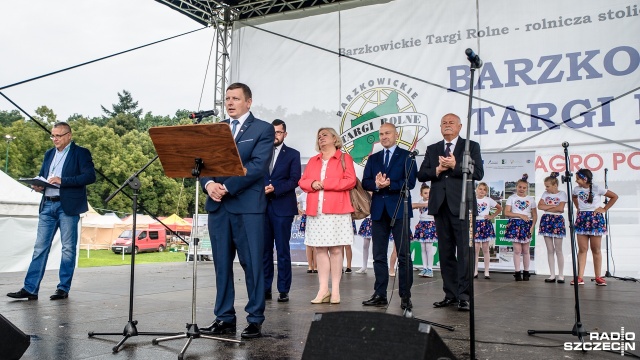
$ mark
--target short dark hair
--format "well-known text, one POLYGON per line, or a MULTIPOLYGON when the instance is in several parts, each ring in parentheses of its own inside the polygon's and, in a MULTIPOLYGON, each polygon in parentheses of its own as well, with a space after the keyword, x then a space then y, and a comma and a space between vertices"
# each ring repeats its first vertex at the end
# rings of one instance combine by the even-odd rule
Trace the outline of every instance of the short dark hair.
POLYGON ((71 127, 70 126, 67 122, 56 122, 53 126, 53 128, 64 127, 65 127, 68 132, 71 133, 72 131, 71 127))
POLYGON ((282 120, 280 119, 276 119, 272 121, 272 125, 275 127, 276 126, 282 125, 283 126, 283 130, 286 132, 286 123, 282 120))
POLYGON ((226 90, 242 89, 243 92, 245 97, 245 100, 252 99, 252 94, 251 90, 246 84, 240 83, 232 83, 226 90))

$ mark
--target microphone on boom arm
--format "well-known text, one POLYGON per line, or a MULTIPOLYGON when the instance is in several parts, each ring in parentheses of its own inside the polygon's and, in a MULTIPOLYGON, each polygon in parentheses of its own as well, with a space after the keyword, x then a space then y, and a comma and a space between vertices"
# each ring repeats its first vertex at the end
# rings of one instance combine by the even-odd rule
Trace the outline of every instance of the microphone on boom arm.
POLYGON ((188 117, 191 119, 200 119, 205 117, 214 116, 218 115, 218 111, 217 109, 213 109, 213 110, 202 111, 191 113, 190 113, 188 117))
POLYGON ((472 67, 474 68, 478 68, 482 67, 483 63, 479 56, 476 54, 474 52, 471 48, 467 48, 465 52, 467 56, 467 58, 470 62, 472 67))

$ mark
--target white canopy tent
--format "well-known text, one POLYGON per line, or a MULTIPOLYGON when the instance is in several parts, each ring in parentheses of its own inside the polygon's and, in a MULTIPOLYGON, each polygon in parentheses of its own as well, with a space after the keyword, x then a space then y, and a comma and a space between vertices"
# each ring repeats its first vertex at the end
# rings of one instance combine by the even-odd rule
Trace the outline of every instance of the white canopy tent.
MULTIPOLYGON (((3 249, 0 253, 0 272, 26 271, 30 263, 35 242, 38 223, 38 212, 40 200, 42 195, 21 184, 0 170, 0 186, 3 190, 0 194, 0 233, 5 234, 0 241, 3 249)), ((61 252, 60 235, 56 234, 47 264, 47 270, 58 269, 60 264, 61 252)))

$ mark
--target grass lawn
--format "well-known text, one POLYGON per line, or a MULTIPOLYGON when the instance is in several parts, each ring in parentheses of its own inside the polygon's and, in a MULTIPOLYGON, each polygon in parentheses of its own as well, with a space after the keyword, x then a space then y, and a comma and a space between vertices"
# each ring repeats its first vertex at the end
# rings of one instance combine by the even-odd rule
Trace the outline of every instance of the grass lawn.
MULTIPOLYGON (((91 250, 89 253, 89 258, 87 258, 87 250, 80 248, 78 266, 82 268, 88 267, 131 265, 131 254, 125 254, 123 261, 122 254, 116 254, 109 250, 91 250)), ((142 253, 136 254, 136 264, 172 262, 178 262, 185 261, 185 253, 181 252, 175 252, 163 251, 165 252, 142 253)))

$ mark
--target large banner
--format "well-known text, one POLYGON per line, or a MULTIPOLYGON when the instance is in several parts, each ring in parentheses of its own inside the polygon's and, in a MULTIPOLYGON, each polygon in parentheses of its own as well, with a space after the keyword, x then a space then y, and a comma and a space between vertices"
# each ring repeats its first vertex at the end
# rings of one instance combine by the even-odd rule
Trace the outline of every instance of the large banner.
MULTIPOLYGON (((428 145, 441 139, 439 123, 444 114, 453 112, 463 118, 465 135, 469 90, 473 84, 474 94, 470 122, 471 138, 480 143, 483 152, 535 151, 535 175, 531 174, 531 183, 538 184, 537 195, 541 195, 542 181, 551 171, 564 171, 563 141, 569 143, 571 171, 586 167, 594 171, 596 183, 603 184, 605 169, 609 170, 609 188, 622 196, 611 212, 611 224, 616 230, 616 270, 621 274, 637 276, 640 272, 633 262, 640 250, 633 233, 640 223, 638 185, 640 165, 640 46, 640 6, 636 0, 543 0, 534 2, 521 0, 470 1, 466 0, 398 0, 394 1, 363 1, 247 22, 236 22, 233 34, 230 80, 248 83, 253 91, 253 114, 265 120, 285 119, 288 131, 287 144, 299 150, 304 161, 315 154, 314 144, 317 128, 327 126, 337 129, 361 173, 369 154, 381 150, 377 133, 381 123, 390 122, 398 126, 400 133, 399 146, 424 152, 428 145), (472 48, 484 61, 471 85, 471 74, 465 51, 472 48)), ((535 265, 542 271, 548 271, 543 257, 535 265)), ((587 263, 587 274, 594 268, 587 263)))

